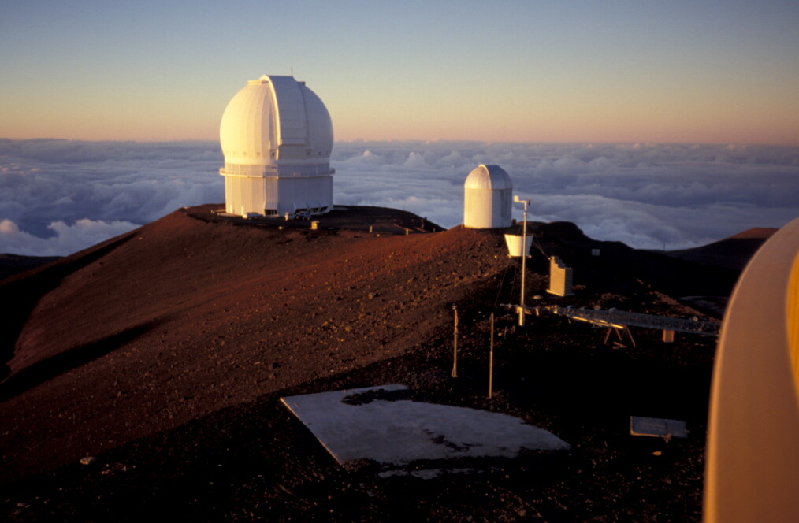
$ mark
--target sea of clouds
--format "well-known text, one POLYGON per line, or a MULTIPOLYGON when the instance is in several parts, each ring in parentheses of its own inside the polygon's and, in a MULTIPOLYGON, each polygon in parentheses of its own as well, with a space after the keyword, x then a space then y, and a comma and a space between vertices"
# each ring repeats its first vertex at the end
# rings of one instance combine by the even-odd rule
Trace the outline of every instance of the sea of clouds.
MULTIPOLYGON (((511 175, 515 194, 531 199, 530 219, 543 221, 572 220, 594 239, 620 241, 640 249, 682 249, 706 244, 753 227, 779 227, 799 216, 799 147, 653 144, 500 144, 442 141, 406 141, 398 142, 338 142, 330 161, 336 172, 334 179, 336 205, 380 205, 408 210, 448 228, 463 222, 463 181, 478 164, 498 164, 511 175)), ((181 207, 224 201, 224 182, 218 171, 224 161, 218 142, 186 142, 154 143, 0 139, 0 253, 46 256, 70 254, 157 219, 181 207)), ((513 214, 521 219, 521 205, 513 214)))

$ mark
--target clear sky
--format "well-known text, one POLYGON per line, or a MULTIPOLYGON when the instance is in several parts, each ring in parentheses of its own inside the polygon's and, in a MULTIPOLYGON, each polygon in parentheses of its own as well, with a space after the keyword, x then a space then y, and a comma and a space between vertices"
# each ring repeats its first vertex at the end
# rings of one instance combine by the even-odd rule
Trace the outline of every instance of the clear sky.
POLYGON ((0 2, 0 138, 53 138, 151 141, 218 138, 219 121, 227 103, 248 81, 264 74, 293 74, 321 96, 332 114, 337 140, 462 140, 537 142, 638 142, 799 144, 799 3, 794 0, 662 0, 374 1, 204 1, 9 0, 0 2))

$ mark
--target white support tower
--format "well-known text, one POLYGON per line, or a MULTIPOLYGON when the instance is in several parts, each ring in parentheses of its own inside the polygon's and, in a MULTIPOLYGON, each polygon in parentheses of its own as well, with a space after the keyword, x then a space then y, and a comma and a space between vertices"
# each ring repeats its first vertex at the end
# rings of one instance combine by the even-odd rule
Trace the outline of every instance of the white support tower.
POLYGON ((528 208, 531 201, 530 199, 521 199, 517 194, 514 198, 514 202, 523 204, 524 208, 523 213, 523 227, 522 240, 523 244, 522 249, 522 270, 520 304, 518 308, 518 322, 519 326, 523 326, 525 322, 525 297, 526 275, 526 260, 528 256, 529 250, 528 242, 530 241, 527 234, 528 208))

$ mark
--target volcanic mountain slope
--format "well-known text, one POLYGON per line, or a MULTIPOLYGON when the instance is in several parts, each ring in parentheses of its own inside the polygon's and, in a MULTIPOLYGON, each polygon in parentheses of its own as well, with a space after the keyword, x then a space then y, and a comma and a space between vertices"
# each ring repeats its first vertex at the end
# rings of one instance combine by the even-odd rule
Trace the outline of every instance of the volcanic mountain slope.
POLYGON ((122 239, 108 253, 66 277, 36 304, 19 335, 4 390, 14 397, 3 403, 3 426, 14 433, 15 444, 46 447, 35 454, 24 452, 3 467, 4 474, 36 464, 56 464, 179 424, 231 404, 251 400, 267 392, 339 371, 401 354, 437 335, 450 303, 462 300, 477 282, 495 279, 508 260, 494 256, 500 237, 457 229, 447 233, 375 238, 367 234, 327 234, 203 223, 179 211, 122 239), (26 405, 45 403, 48 409, 30 424, 26 405), (102 391, 85 402, 75 403, 76 390, 102 391))
MULTIPOLYGON (((613 288, 616 293, 634 293, 636 288, 620 286, 625 278, 639 282, 645 282, 659 291, 674 297, 697 295, 729 296, 739 274, 739 270, 723 266, 708 266, 693 260, 664 256, 668 253, 635 250, 620 242, 596 241, 586 236, 575 224, 567 222, 554 222, 546 224, 534 224, 532 228, 536 237, 537 243, 547 255, 557 255, 564 259, 575 271, 582 283, 590 286, 595 292, 601 290, 603 286, 608 289, 613 288)), ((730 256, 735 255, 737 260, 749 260, 757 248, 748 245, 737 250, 732 249, 727 252, 730 256)))
MULTIPOLYGON (((515 299, 518 292, 518 263, 507 258, 501 233, 458 228, 438 233, 401 233, 421 220, 405 213, 395 236, 348 228, 267 227, 211 217, 208 208, 179 211, 118 238, 3 283, 0 292, 20 307, 1 328, 9 374, 0 387, 0 481, 2 514, 18 520, 140 520, 152 505, 162 505, 161 513, 203 521, 272 519, 363 521, 378 520, 510 520, 541 517, 547 520, 616 519, 623 513, 636 520, 656 519, 665 510, 676 520, 696 519, 699 508, 707 396, 714 341, 687 337, 664 349, 656 332, 640 334, 636 346, 620 341, 603 346, 601 333, 554 318, 531 318, 529 328, 516 330, 512 317, 499 319, 504 357, 497 361, 498 397, 485 401, 485 345, 489 312, 504 313, 498 304, 515 299), (493 463, 485 476, 457 475, 421 485, 414 478, 382 480, 370 472, 344 472, 278 403, 279 395, 394 382, 408 383, 420 399, 513 413, 564 437, 575 449, 569 456, 529 457, 514 463, 493 463), (629 442, 627 426, 630 414, 686 418, 695 431, 690 441, 672 443, 666 448, 629 442), (453 304, 462 312, 461 378, 449 378, 453 304), (97 463, 83 468, 77 460, 96 455, 97 463), (637 485, 646 476, 655 483, 637 485)), ((684 278, 687 265, 664 257, 644 258, 623 245, 591 241, 572 226, 539 224, 535 230, 543 253, 560 255, 576 268, 577 296, 556 301, 560 305, 608 306, 680 316, 702 316, 641 278, 656 273, 665 282, 684 278), (601 263, 590 256, 593 248, 602 248, 601 263)), ((528 296, 545 292, 544 255, 537 252, 528 281, 528 296)), ((355 209, 340 223, 368 223, 370 213, 355 209)))
POLYGON ((663 254, 705 265, 713 265, 738 271, 742 271, 758 248, 779 229, 772 228, 752 228, 725 239, 703 246, 691 249, 672 251, 667 251, 663 254))

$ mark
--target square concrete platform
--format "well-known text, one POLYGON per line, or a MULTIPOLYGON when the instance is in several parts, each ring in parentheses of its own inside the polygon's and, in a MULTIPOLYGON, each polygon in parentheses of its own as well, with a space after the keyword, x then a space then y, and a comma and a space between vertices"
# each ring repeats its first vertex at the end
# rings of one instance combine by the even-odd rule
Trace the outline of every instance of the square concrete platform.
POLYGON ((417 460, 434 460, 467 457, 516 457, 520 450, 568 450, 570 445, 549 432, 508 415, 466 408, 410 401, 407 397, 407 388, 402 385, 387 385, 379 387, 345 390, 282 398, 283 403, 304 423, 341 465, 358 460, 371 460, 383 464, 402 466, 417 460))

